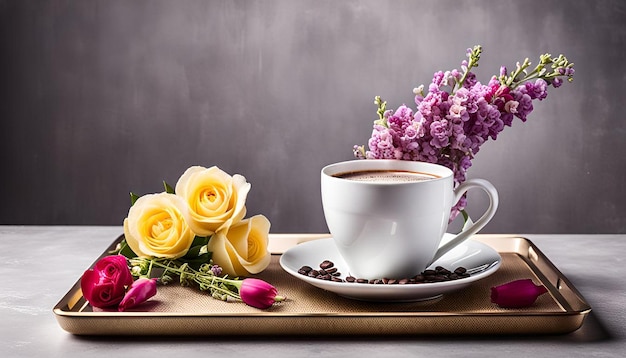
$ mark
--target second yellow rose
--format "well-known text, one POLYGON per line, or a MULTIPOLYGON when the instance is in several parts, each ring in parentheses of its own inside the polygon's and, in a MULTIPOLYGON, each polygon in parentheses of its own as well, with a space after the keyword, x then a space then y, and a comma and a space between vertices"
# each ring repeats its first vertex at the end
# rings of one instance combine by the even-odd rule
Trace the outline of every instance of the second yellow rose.
POLYGON ((185 171, 176 184, 175 189, 176 194, 182 197, 188 204, 189 210, 185 218, 187 223, 198 236, 209 236, 219 231, 226 230, 232 225, 237 223, 243 219, 246 213, 245 201, 251 186, 243 176, 236 174, 231 176, 215 166, 208 168, 197 166, 192 166, 185 171))

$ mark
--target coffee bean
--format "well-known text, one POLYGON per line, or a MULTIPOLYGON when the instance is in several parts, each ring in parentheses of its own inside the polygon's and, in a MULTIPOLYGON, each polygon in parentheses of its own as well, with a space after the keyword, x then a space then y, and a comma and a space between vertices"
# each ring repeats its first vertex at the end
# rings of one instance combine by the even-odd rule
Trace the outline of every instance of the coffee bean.
POLYGON ((466 273, 466 268, 462 267, 458 267, 453 271, 458 275, 460 275, 466 273))
POLYGON ((379 279, 372 279, 356 278, 353 276, 348 276, 344 279, 340 278, 341 274, 331 260, 325 260, 319 264, 320 269, 316 270, 309 266, 302 266, 298 271, 298 273, 322 280, 337 282, 342 282, 366 284, 402 284, 400 285, 412 284, 431 283, 442 282, 470 277, 470 275, 465 267, 457 267, 453 272, 439 265, 433 269, 428 269, 413 277, 408 278, 396 279, 385 278, 379 279))
POLYGON ((306 275, 313 269, 309 266, 302 266, 298 271, 298 273, 305 275, 306 275))

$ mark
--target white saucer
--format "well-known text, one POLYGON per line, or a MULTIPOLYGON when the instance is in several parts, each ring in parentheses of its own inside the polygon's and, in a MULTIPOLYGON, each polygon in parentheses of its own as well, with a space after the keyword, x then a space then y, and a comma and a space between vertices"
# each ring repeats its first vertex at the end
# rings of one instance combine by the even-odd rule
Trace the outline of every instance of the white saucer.
MULTIPOLYGON (((432 264, 430 268, 441 266, 452 271, 460 266, 464 267, 471 273, 469 277, 455 280, 433 283, 405 284, 375 284, 340 282, 327 281, 306 276, 297 272, 301 267, 306 265, 317 269, 320 263, 325 260, 331 260, 338 269, 343 279, 350 274, 348 268, 335 246, 332 238, 309 241, 299 244, 289 249, 283 253, 280 259, 280 264, 284 270, 295 277, 324 290, 330 291, 347 298, 367 301, 392 302, 405 302, 425 300, 439 297, 443 294, 461 289, 476 281, 495 273, 501 264, 501 257, 494 249, 487 245, 470 239, 453 249, 432 264)), ((453 235, 445 234, 443 242, 447 241, 453 235)))

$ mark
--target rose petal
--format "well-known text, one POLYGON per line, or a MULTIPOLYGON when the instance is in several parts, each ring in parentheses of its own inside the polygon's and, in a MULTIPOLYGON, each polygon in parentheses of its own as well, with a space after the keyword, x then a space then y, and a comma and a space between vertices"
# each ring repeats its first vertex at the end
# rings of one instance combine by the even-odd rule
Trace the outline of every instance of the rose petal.
POLYGON ((100 275, 116 282, 120 280, 120 284, 127 286, 133 283, 132 275, 128 266, 126 257, 122 255, 109 255, 111 256, 106 256, 99 260, 94 266, 94 270, 100 275))
POLYGON ((93 295, 94 287, 98 282, 101 275, 91 269, 90 270, 86 270, 83 274, 81 278, 81 290, 84 297, 87 301, 91 301, 93 295))
POLYGON ((236 251, 223 233, 217 233, 211 237, 207 245, 207 250, 211 253, 212 261, 221 267, 223 273, 232 277, 245 276, 247 272, 236 258, 237 256, 236 251))
POLYGON ((264 270, 269 264, 271 260, 271 256, 268 250, 268 238, 270 227, 270 222, 264 215, 258 215, 242 221, 232 226, 226 233, 220 232, 216 233, 209 241, 206 249, 212 253, 212 261, 222 267, 224 272, 231 276, 245 276, 258 273, 264 270))
POLYGON ((81 289, 83 296, 93 307, 104 308, 116 305, 123 299, 125 291, 125 285, 119 281, 114 281, 101 276, 97 271, 87 269, 81 278, 81 289))
POLYGON ((519 308, 531 306, 539 296, 547 292, 547 289, 543 286, 534 284, 531 279, 521 279, 491 288, 491 301, 504 308, 519 308))
POLYGON ((259 273, 269 266, 271 259, 271 255, 268 249, 268 245, 269 241, 268 237, 271 225, 268 219, 262 215, 257 215, 248 219, 248 232, 246 252, 246 256, 239 255, 241 265, 250 273, 253 274, 259 273))

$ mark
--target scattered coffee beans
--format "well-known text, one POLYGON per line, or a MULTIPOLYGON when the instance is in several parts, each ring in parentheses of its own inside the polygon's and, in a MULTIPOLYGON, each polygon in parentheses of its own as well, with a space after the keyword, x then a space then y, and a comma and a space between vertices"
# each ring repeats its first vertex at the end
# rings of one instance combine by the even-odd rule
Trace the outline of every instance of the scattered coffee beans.
POLYGON ((395 279, 382 278, 370 280, 348 276, 344 279, 340 278, 341 274, 330 260, 325 260, 319 264, 319 269, 314 269, 309 266, 302 266, 298 271, 300 274, 319 279, 337 282, 344 282, 366 284, 395 284, 404 285, 408 284, 431 283, 449 281, 469 277, 470 275, 465 267, 457 267, 453 272, 439 265, 433 269, 428 269, 417 275, 409 278, 395 279))

